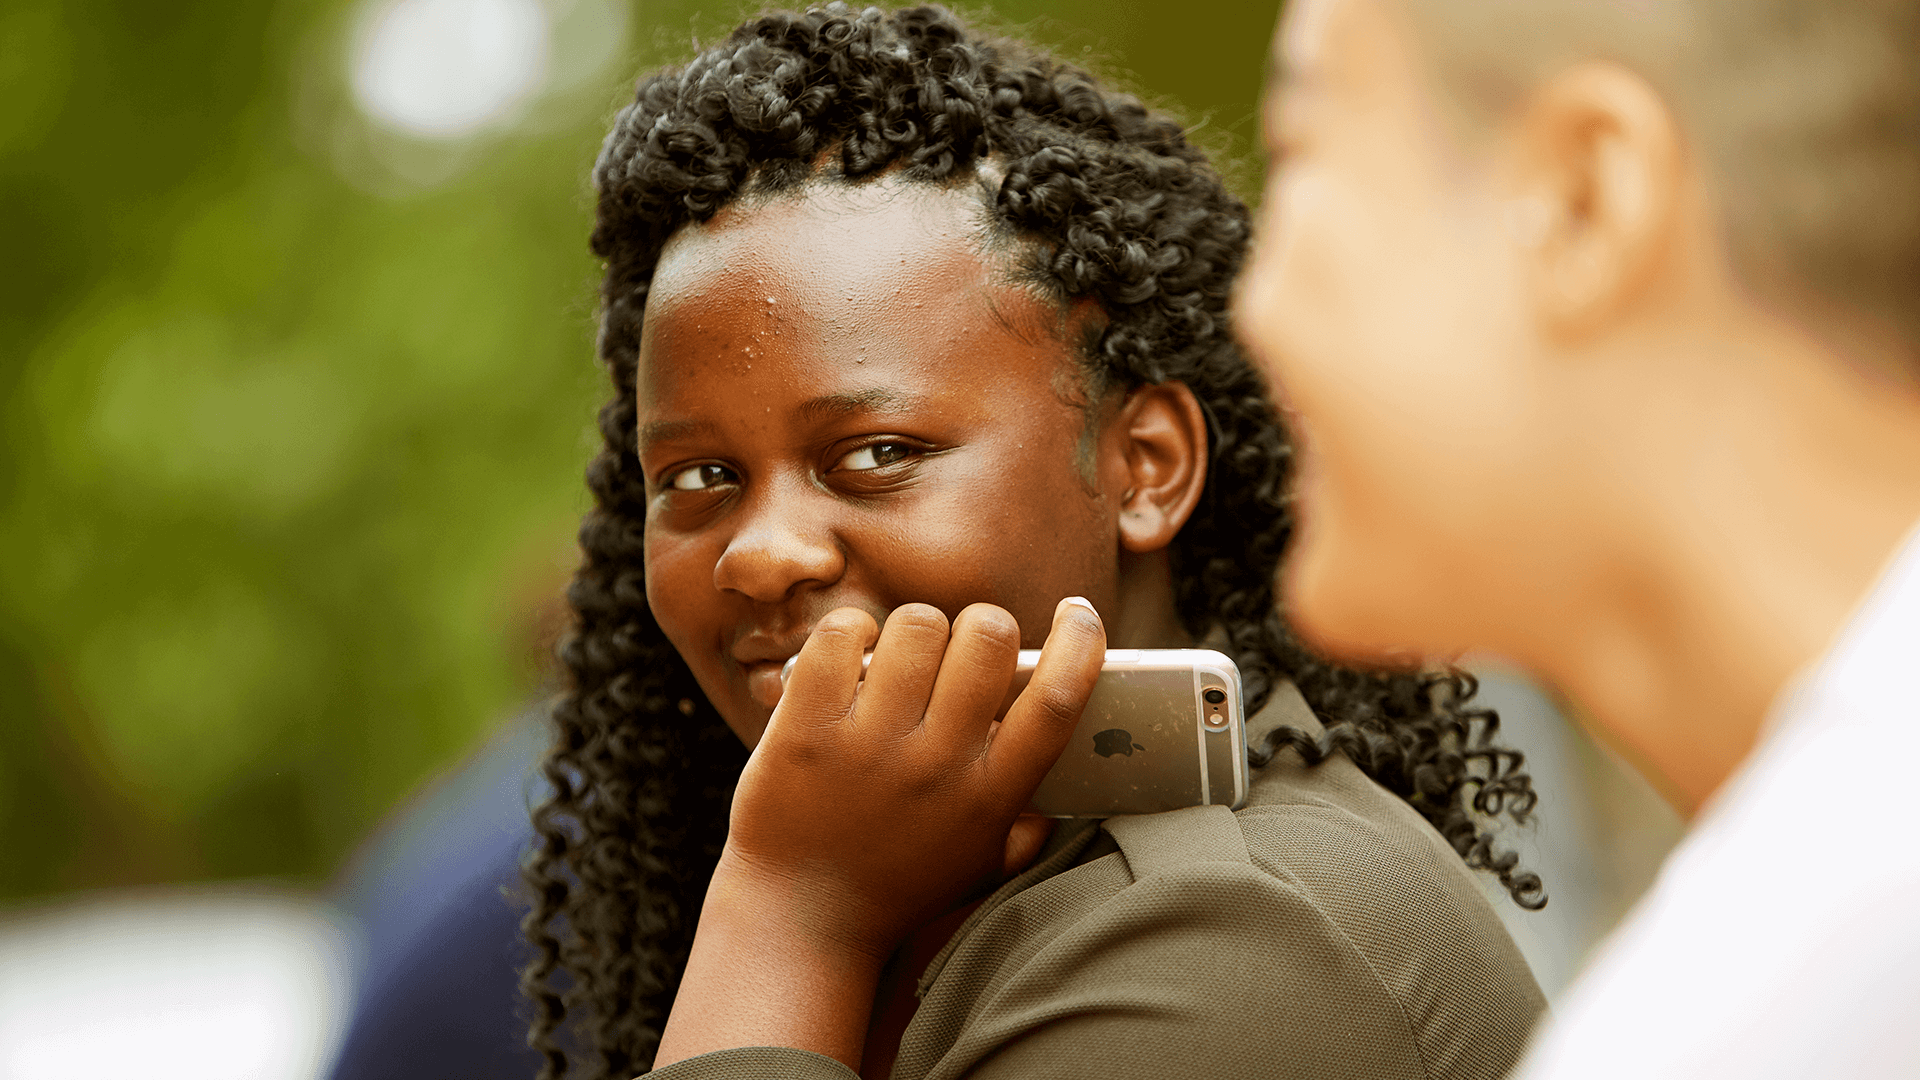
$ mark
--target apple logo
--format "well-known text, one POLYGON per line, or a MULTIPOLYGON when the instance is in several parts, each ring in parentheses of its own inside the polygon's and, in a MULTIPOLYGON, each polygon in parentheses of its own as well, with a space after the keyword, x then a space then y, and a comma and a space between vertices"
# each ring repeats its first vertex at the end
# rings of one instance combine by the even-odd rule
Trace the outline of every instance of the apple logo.
POLYGON ((1124 729, 1108 729, 1094 735, 1094 750, 1103 757, 1110 757, 1116 754, 1130 756, 1134 750, 1146 751, 1145 746, 1133 742, 1130 733, 1124 729))

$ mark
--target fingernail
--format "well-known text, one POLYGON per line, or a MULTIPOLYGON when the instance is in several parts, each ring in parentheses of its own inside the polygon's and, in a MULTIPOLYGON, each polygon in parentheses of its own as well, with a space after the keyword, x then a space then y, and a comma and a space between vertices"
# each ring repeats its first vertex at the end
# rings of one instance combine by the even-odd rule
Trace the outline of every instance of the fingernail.
POLYGON ((1099 617, 1098 613, 1094 606, 1086 598, 1078 596, 1072 596, 1065 599, 1062 603, 1065 605, 1075 605, 1083 608, 1094 615, 1097 620, 1099 617))

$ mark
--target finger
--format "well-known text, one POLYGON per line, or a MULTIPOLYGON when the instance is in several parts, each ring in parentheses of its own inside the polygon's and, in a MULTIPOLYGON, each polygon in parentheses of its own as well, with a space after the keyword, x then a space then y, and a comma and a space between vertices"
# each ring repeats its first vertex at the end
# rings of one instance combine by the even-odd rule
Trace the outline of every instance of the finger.
POLYGON ((1014 704, 988 746, 987 765, 994 780, 1006 795, 1017 795, 1024 805, 1064 748, 1099 677, 1105 650, 1105 628, 1089 602, 1074 596, 1057 605, 1052 628, 1030 682, 1014 704))
POLYGON ((990 729, 1004 701, 1014 673, 1020 645, 1020 628, 1011 613, 990 604, 974 604, 963 610, 955 619, 949 642, 935 682, 926 715, 926 728, 936 739, 964 755, 976 757, 985 749, 990 729))
POLYGON ((794 668, 770 721, 763 741, 784 725, 798 728, 823 726, 844 721, 851 715, 861 677, 864 653, 879 636, 879 628, 870 614, 848 607, 830 612, 817 623, 802 647, 794 668))
POLYGON ((892 610, 878 639, 855 710, 855 725, 873 732, 905 732, 917 728, 925 715, 936 676, 948 644, 949 624, 945 614, 927 604, 906 604, 892 610))
POLYGON ((1004 877, 1010 877, 1028 867, 1039 855, 1053 831, 1055 822, 1051 819, 1031 814, 1022 814, 1015 821, 1008 835, 1004 852, 1002 872, 1004 877))

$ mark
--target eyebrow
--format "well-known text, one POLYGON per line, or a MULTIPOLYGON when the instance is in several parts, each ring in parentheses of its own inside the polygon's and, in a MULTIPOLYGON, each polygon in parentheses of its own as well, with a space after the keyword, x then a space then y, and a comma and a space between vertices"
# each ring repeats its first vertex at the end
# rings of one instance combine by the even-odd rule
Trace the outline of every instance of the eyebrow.
MULTIPOLYGON (((860 390, 818 396, 799 404, 798 410, 802 415, 813 418, 869 413, 908 408, 921 402, 920 396, 882 387, 874 387, 860 390)), ((638 445, 642 448, 658 443, 713 434, 718 428, 712 421, 687 419, 651 421, 638 428, 638 445)))
POLYGON ((661 420, 641 425, 638 432, 638 443, 641 448, 657 443, 711 433, 716 425, 704 420, 661 420))
POLYGON ((811 417, 834 416, 885 411, 909 407, 921 401, 921 397, 882 387, 875 387, 860 390, 819 396, 802 403, 798 408, 799 413, 811 417))

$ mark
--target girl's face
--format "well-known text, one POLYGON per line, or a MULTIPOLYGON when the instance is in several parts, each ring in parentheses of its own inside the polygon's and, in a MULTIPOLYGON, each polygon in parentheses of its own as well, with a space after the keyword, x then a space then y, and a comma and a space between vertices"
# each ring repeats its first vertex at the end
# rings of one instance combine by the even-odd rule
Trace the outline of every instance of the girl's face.
POLYGON ((1061 597, 1084 594, 1111 620, 1117 613, 1119 555, 1113 469, 1085 480, 1080 462, 1089 413, 1056 307, 1012 284, 980 249, 979 196, 970 189, 935 190, 884 179, 857 186, 831 183, 723 211, 709 222, 680 229, 661 255, 649 293, 637 368, 639 458, 647 479, 646 594, 656 619, 730 727, 752 747, 779 697, 779 670, 828 610, 856 606, 881 619, 904 602, 928 602, 952 616, 971 602, 992 602, 1018 618, 1027 647, 1038 646, 1061 597))

